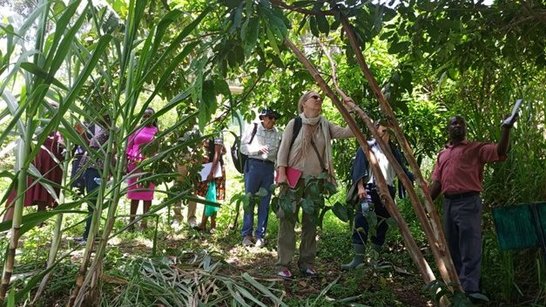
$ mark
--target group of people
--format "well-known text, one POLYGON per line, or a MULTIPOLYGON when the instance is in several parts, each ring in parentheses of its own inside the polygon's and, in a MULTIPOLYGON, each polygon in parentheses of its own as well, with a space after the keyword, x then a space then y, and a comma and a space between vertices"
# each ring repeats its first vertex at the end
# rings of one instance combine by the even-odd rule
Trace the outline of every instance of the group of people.
MULTIPOLYGON (((444 201, 443 210, 445 231, 451 255, 463 289, 472 298, 484 297, 480 292, 481 245, 481 217, 482 207, 480 195, 485 164, 505 160, 509 146, 509 133, 518 116, 503 121, 501 140, 497 143, 473 142, 466 140, 466 122, 462 116, 453 116, 448 123, 449 141, 439 154, 433 170, 430 195, 433 200, 443 193, 444 201)), ((254 134, 247 132, 242 151, 250 156, 245 167, 245 192, 255 193, 261 187, 267 188, 272 183, 275 169, 278 184, 288 183, 291 189, 301 189, 307 177, 318 177, 327 172, 326 178, 332 178, 333 174, 331 140, 337 138, 349 138, 354 135, 349 128, 343 128, 331 123, 322 116, 322 100, 318 92, 310 91, 301 96, 298 105, 299 116, 289 121, 279 141, 279 133, 272 123, 278 116, 272 110, 265 110, 260 117, 261 122, 254 134), (299 177, 295 185, 289 182, 295 168, 299 177)), ((370 202, 377 217, 376 229, 370 239, 373 249, 380 250, 385 241, 388 225, 386 221, 390 216, 378 192, 374 175, 363 151, 359 147, 352 169, 352 182, 357 198, 352 239, 354 250, 353 259, 340 267, 347 270, 355 268, 364 261, 365 249, 368 239, 369 226, 366 216, 368 206, 362 206, 361 202, 370 202)), ((296 248, 295 226, 300 205, 295 201, 290 211, 280 207, 276 213, 279 220, 277 244, 278 260, 278 276, 289 279, 293 276, 290 267, 296 248)), ((297 267, 305 276, 314 276, 318 273, 313 266, 317 251, 316 225, 312 215, 303 210, 301 221, 301 238, 297 267)), ((243 245, 263 246, 267 222, 267 214, 271 193, 269 189, 268 194, 262 197, 258 206, 258 222, 254 239, 252 235, 254 204, 246 211, 242 229, 243 245)), ((368 144, 388 185, 389 192, 394 200, 395 192, 393 181, 395 174, 394 169, 376 140, 372 138, 368 144)), ((385 121, 378 121, 375 125, 378 135, 390 148, 397 161, 403 168, 409 178, 413 181, 413 175, 405 166, 402 154, 389 139, 389 124, 385 121)), ((345 106, 351 111, 355 108, 354 101, 345 98, 345 106)), ((301 199, 305 198, 307 192, 304 187, 301 199)))
MULTIPOLYGON (((301 96, 297 105, 299 115, 288 122, 282 133, 275 125, 280 114, 269 108, 262 110, 259 116, 260 122, 249 126, 241 140, 241 152, 248 157, 244 166, 244 178, 245 192, 255 195, 261 188, 268 192, 257 199, 253 196, 244 213, 241 234, 243 245, 261 247, 265 245, 273 182, 285 190, 290 189, 303 191, 299 195, 303 200, 310 192, 305 187, 306 179, 315 177, 335 183, 331 139, 354 137, 351 129, 333 124, 321 115, 323 101, 319 93, 310 91, 301 96), (254 212, 257 205, 257 223, 254 225, 254 212)), ((481 198, 484 164, 506 159, 509 143, 509 132, 518 116, 502 124, 502 136, 498 144, 466 141, 466 124, 464 118, 456 116, 448 120, 449 141, 439 154, 434 167, 430 192, 432 200, 443 194, 444 200, 443 212, 446 235, 452 257, 464 291, 471 294, 479 292, 481 257, 481 198)), ((350 270, 363 263, 370 226, 367 219, 368 207, 360 204, 364 201, 373 208, 377 217, 376 229, 370 239, 373 249, 380 250, 384 243, 390 215, 381 198, 376 184, 376 180, 362 149, 357 150, 352 171, 352 188, 356 196, 354 225, 352 239, 354 252, 352 261, 342 265, 342 269, 350 270)), ((91 125, 76 124, 76 130, 92 151, 79 146, 75 151, 72 174, 73 186, 82 192, 89 194, 96 190, 103 179, 106 144, 112 123, 106 115, 91 125)), ((149 107, 144 113, 144 124, 129 137, 126 155, 127 161, 128 185, 127 197, 131 200, 130 225, 134 223, 139 202, 143 200, 144 214, 150 209, 154 193, 154 184, 141 180, 142 171, 138 165, 146 158, 142 149, 152 142, 158 132, 157 120, 149 120, 155 112, 149 107)), ((225 192, 225 172, 223 156, 226 152, 222 137, 203 141, 206 153, 202 163, 211 163, 210 170, 195 187, 196 194, 213 201, 223 201, 225 192)), ((291 208, 279 207, 276 213, 279 221, 277 244, 278 260, 278 275, 284 278, 292 278, 291 263, 296 250, 295 227, 300 207, 299 201, 294 201, 291 208)), ((301 221, 301 237, 297 267, 305 276, 314 276, 318 274, 314 267, 317 250, 315 213, 303 211, 301 221)), ((371 138, 368 144, 388 185, 389 192, 394 199, 394 169, 377 141, 371 138)), ((390 148, 397 161, 411 180, 412 174, 404 166, 402 154, 389 139, 389 123, 379 120, 375 125, 378 135, 390 148)), ((205 231, 210 216, 211 229, 216 227, 216 207, 206 207, 200 226, 196 224, 195 202, 188 205, 188 222, 205 231)), ((27 191, 26 202, 40 205, 40 210, 56 202, 50 198, 36 198, 32 193, 42 185, 34 184, 27 191)), ((61 149, 61 137, 54 133, 43 146, 56 155, 56 166, 63 157, 56 152, 61 149)), ((97 195, 90 198, 89 213, 81 241, 87 240, 97 195)), ((343 102, 350 111, 357 106, 349 97, 343 102)), ((313 197, 315 208, 319 208, 325 200, 313 197)), ((37 168, 43 155, 52 155, 41 152, 34 162, 37 168)), ((44 174, 57 173, 54 168, 48 167, 44 174)), ((10 207, 15 195, 7 201, 10 207)), ((181 164, 180 172, 187 169, 181 164)))

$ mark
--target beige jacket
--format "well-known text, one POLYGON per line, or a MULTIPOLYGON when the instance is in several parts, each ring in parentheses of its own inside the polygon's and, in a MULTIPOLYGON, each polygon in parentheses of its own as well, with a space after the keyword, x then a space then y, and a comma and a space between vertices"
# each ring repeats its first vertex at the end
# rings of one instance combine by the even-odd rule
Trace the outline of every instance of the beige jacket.
MULTIPOLYGON (((306 146, 304 154, 299 156, 303 158, 296 159, 296 149, 301 147, 303 136, 307 129, 312 129, 311 126, 303 124, 301 129, 293 144, 291 149, 289 149, 292 138, 294 124, 295 120, 293 118, 287 125, 283 134, 277 157, 277 167, 285 167, 289 166, 297 169, 301 171, 303 176, 318 176, 322 171, 320 162, 312 146, 306 146)), ((331 146, 331 142, 325 140, 324 134, 319 126, 313 134, 313 139, 324 162, 327 166, 332 164, 324 159, 326 146, 331 146)), ((329 134, 331 139, 344 138, 349 138, 354 136, 349 127, 341 127, 327 121, 327 127, 329 127, 329 134)))

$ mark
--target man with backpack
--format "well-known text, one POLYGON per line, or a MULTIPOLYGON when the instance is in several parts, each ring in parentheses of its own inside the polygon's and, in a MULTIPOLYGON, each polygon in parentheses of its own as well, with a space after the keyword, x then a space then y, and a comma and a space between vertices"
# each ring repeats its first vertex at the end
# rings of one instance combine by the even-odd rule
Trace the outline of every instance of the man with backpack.
POLYGON ((275 127, 276 120, 280 115, 271 109, 266 108, 259 114, 260 123, 254 123, 249 130, 245 132, 241 140, 241 153, 247 157, 244 167, 245 192, 253 195, 263 188, 267 191, 266 195, 261 197, 258 206, 258 215, 257 226, 255 232, 255 240, 252 235, 254 222, 254 213, 255 197, 251 197, 249 205, 244 211, 242 231, 243 245, 248 246, 255 244, 256 247, 262 247, 266 244, 264 239, 267 226, 269 211, 269 205, 271 197, 271 186, 274 182, 274 173, 277 154, 282 134, 275 127))

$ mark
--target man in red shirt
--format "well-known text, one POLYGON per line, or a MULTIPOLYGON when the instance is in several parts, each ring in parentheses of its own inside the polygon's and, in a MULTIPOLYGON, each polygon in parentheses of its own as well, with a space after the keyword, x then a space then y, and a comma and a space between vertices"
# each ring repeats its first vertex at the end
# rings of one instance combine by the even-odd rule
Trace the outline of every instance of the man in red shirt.
POLYGON ((430 188, 431 198, 436 199, 441 192, 444 197, 443 207, 445 232, 452 258, 462 286, 464 290, 470 298, 488 299, 479 293, 480 272, 482 251, 481 240, 481 222, 482 204, 480 196, 482 189, 483 172, 486 163, 505 160, 509 144, 509 134, 517 116, 502 125, 502 134, 501 139, 497 144, 493 143, 472 142, 466 140, 466 124, 464 118, 460 116, 454 116, 449 121, 448 128, 450 141, 438 155, 432 175, 432 184, 430 188))

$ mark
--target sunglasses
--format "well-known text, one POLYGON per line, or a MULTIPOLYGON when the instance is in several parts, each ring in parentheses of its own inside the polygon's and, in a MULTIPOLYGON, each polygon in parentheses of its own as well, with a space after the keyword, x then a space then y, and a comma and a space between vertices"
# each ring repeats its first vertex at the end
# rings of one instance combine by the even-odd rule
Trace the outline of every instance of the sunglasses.
POLYGON ((276 120, 276 117, 271 115, 267 115, 269 116, 265 116, 269 119, 272 120, 276 120))
POLYGON ((309 97, 312 98, 316 100, 317 100, 321 97, 318 95, 313 95, 309 97))

